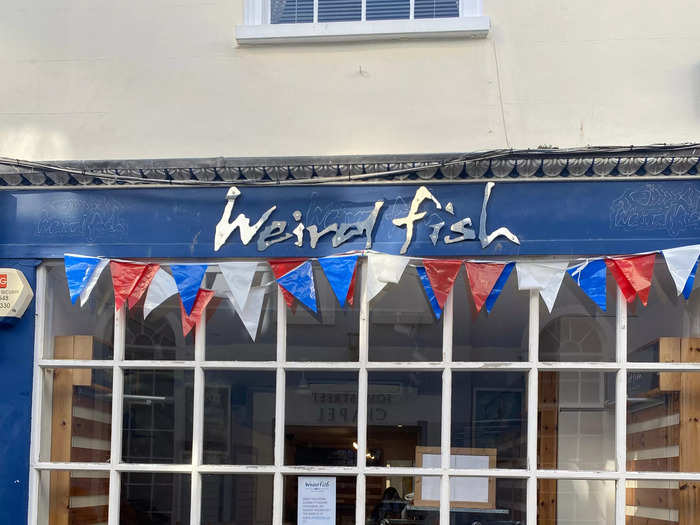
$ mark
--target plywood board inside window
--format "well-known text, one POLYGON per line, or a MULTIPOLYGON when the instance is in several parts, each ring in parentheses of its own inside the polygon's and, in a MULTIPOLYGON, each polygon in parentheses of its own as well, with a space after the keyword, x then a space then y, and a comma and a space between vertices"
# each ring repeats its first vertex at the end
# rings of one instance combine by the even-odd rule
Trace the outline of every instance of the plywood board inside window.
MULTIPOLYGON (((452 477, 450 484, 450 508, 495 508, 495 479, 491 477, 452 477)), ((456 469, 481 469, 494 468, 496 464, 497 449, 489 448, 451 448, 450 467, 456 469)), ((439 507, 441 477, 437 476, 416 476, 414 506, 439 507)), ((417 467, 434 468, 441 468, 441 454, 440 447, 416 447, 416 463, 417 467)))

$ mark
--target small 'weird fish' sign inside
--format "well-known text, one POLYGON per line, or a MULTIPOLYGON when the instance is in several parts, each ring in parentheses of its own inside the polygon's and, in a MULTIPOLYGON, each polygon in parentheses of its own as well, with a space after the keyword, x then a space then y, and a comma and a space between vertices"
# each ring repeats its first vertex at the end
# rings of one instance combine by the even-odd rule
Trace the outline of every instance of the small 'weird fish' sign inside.
MULTIPOLYGON (((254 224, 244 213, 240 213, 232 220, 235 203, 241 192, 237 187, 231 187, 227 193, 224 210, 215 232, 214 250, 218 251, 237 229, 242 243, 247 246, 257 235, 257 249, 262 252, 273 245, 294 239, 293 244, 298 247, 303 247, 306 241, 313 250, 324 236, 330 236, 331 244, 335 249, 350 240, 361 236, 365 236, 365 250, 372 247, 374 231, 385 201, 376 201, 370 212, 363 219, 350 223, 332 223, 319 230, 318 224, 304 225, 301 211, 297 210, 291 214, 297 226, 288 232, 286 220, 269 220, 277 206, 273 205, 262 214, 254 224)), ((490 182, 485 185, 480 217, 478 236, 470 216, 466 216, 453 222, 449 227, 450 233, 440 238, 441 229, 446 225, 444 221, 429 225, 432 231, 428 236, 434 247, 441 241, 446 245, 461 242, 479 240, 482 248, 487 248, 497 237, 503 237, 515 244, 520 244, 519 238, 503 225, 488 234, 486 225, 487 219, 487 207, 495 184, 490 182)), ((421 211, 421 205, 428 200, 437 209, 454 216, 455 212, 453 202, 448 202, 445 206, 424 186, 419 186, 404 216, 395 218, 391 222, 395 227, 405 229, 405 238, 400 251, 401 255, 406 253, 414 237, 415 224, 426 217, 427 211, 421 211)))

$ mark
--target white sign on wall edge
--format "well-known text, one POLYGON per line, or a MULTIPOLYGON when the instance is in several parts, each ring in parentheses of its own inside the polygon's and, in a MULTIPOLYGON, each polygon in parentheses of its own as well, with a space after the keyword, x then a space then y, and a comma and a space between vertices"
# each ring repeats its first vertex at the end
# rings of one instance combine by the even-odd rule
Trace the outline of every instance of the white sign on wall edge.
POLYGON ((336 477, 314 477, 300 476, 298 479, 298 496, 297 521, 298 525, 335 525, 336 521, 336 477))
POLYGON ((34 295, 30 285, 23 273, 19 270, 12 268, 0 268, 0 318, 21 318, 26 311, 32 300, 34 295))

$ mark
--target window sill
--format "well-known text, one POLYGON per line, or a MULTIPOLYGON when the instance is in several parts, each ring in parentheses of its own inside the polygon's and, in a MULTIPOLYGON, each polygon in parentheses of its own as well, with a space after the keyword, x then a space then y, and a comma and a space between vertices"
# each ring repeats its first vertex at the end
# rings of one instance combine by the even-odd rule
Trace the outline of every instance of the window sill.
POLYGON ((284 24, 240 25, 236 27, 236 40, 240 45, 312 42, 332 42, 374 40, 428 38, 485 38, 490 28, 490 20, 488 16, 471 16, 469 17, 411 20, 383 20, 379 21, 284 24))

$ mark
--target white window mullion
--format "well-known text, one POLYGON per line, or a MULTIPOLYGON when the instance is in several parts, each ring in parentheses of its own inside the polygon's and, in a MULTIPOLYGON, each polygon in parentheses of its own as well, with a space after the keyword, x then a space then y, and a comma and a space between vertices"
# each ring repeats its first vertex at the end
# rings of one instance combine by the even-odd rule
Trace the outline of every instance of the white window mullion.
POLYGON ((367 8, 366 4, 367 0, 362 0, 361 7, 361 21, 366 21, 366 16, 367 8))
MULTIPOLYGON (((28 525, 35 525, 38 520, 40 472, 36 469, 36 464, 40 463, 43 390, 43 378, 44 372, 38 365, 39 360, 43 357, 45 345, 46 301, 46 277, 47 271, 45 265, 41 265, 37 268, 36 277, 35 323, 33 380, 32 399, 32 412, 30 442, 29 502, 28 503, 28 525)), ((42 438, 47 440, 47 435, 42 438)))
MULTIPOLYGON (((284 441, 286 382, 284 366, 286 359, 287 310, 285 300, 280 288, 276 285, 277 299, 277 346, 275 412, 274 457, 275 470, 273 484, 273 525, 283 525, 284 481, 281 469, 284 464, 284 441)), ((314 1, 314 12, 316 13, 317 0, 314 1)))
POLYGON ((125 356, 126 316, 126 304, 121 309, 115 310, 114 327, 114 347, 113 351, 115 363, 113 369, 112 394, 111 435, 110 475, 109 492, 108 525, 119 525, 120 520, 121 482, 121 473, 115 468, 122 462, 122 438, 124 371, 118 363, 124 360, 125 356))
POLYGON ((190 525, 199 525, 201 518, 202 477, 199 468, 202 464, 203 458, 204 393, 205 383, 204 370, 200 364, 205 360, 206 342, 206 308, 196 326, 195 337, 195 359, 196 365, 194 371, 193 402, 192 461, 190 516, 190 525))
POLYGON ((356 523, 365 524, 365 518, 366 476, 365 477, 367 445, 367 422, 368 400, 368 373, 367 369, 369 338, 369 307, 367 285, 367 264, 363 261, 358 261, 361 280, 359 331, 359 355, 358 359, 360 366, 358 377, 357 446, 357 461, 358 473, 356 481, 356 523))
POLYGON ((536 476, 537 464, 537 440, 538 418, 538 374, 537 363, 539 359, 539 290, 531 290, 529 300, 529 339, 528 344, 530 369, 528 373, 528 380, 527 397, 528 401, 527 420, 527 467, 529 474, 527 483, 526 510, 526 522, 530 524, 537 524, 537 480, 536 476))
POLYGON ((627 396, 627 305, 626 300, 619 287, 617 287, 616 308, 616 362, 620 368, 616 374, 615 427, 616 459, 617 469, 620 474, 616 486, 615 525, 624 525, 626 521, 626 440, 627 396))
POLYGON ((319 2, 321 0, 314 0, 313 5, 313 23, 318 23, 319 2))
MULTIPOLYGON (((443 360, 445 367, 443 371, 442 384, 441 444, 441 468, 442 472, 440 506, 440 525, 450 525, 450 482, 449 473, 451 457, 451 404, 452 382, 452 372, 450 366, 452 359, 453 333, 453 302, 454 288, 448 296, 443 312, 443 360)), ((413 0, 410 5, 413 6, 413 0)))
POLYGON ((415 7, 415 0, 409 0, 409 19, 413 20, 414 19, 415 7))

